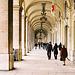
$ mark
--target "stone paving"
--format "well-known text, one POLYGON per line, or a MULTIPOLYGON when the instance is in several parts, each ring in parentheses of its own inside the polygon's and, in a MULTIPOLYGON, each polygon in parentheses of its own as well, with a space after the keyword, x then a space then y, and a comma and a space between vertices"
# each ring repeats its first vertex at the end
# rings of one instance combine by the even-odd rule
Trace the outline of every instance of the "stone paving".
POLYGON ((14 65, 15 67, 15 69, 10 71, 0 71, 0 75, 75 75, 75 63, 70 61, 66 61, 66 66, 63 66, 63 64, 59 59, 59 58, 58 56, 58 60, 55 60, 52 52, 51 60, 48 60, 46 53, 46 50, 40 49, 34 49, 29 53, 28 52, 27 56, 23 56, 23 61, 16 61, 14 65))

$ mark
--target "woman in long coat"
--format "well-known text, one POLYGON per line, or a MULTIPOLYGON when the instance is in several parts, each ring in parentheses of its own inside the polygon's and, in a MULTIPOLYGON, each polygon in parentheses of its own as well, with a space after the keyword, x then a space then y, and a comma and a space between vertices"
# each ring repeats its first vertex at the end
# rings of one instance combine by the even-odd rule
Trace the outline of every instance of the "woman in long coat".
POLYGON ((67 57, 68 55, 67 50, 63 44, 63 49, 62 47, 60 53, 61 61, 63 61, 63 65, 65 66, 65 62, 66 58, 69 60, 67 57))

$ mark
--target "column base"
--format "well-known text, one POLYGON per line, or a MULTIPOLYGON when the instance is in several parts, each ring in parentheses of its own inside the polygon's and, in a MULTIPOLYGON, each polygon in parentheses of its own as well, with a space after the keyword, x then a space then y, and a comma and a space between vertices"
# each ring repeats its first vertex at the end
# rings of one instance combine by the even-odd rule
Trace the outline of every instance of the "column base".
POLYGON ((71 61, 75 61, 75 50, 73 51, 71 51, 71 61))
POLYGON ((22 49, 20 49, 20 54, 19 52, 20 60, 21 62, 22 58, 22 49))
POLYGON ((9 70, 13 69, 14 65, 14 62, 13 57, 14 59, 13 54, 10 54, 10 58, 9 59, 9 54, 0 54, 0 70, 9 70))
POLYGON ((27 46, 27 53, 29 53, 29 48, 27 46))
POLYGON ((10 54, 10 59, 9 64, 10 62, 9 70, 12 70, 14 67, 14 54, 10 54))
POLYGON ((25 50, 25 54, 23 55, 27 56, 26 47, 24 48, 25 50))
POLYGON ((30 52, 31 50, 31 45, 30 47, 30 52))

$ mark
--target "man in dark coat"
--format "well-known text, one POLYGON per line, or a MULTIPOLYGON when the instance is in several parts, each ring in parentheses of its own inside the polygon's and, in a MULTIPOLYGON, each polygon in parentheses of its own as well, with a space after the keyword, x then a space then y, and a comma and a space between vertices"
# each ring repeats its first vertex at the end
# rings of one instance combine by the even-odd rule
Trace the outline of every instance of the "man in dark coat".
POLYGON ((37 49, 37 43, 35 43, 35 49, 37 49))
POLYGON ((51 55, 52 45, 50 41, 48 45, 47 43, 47 52, 48 60, 51 59, 51 55))
POLYGON ((39 47, 40 50, 40 45, 41 45, 39 41, 39 45, 38 43, 39 47))
POLYGON ((56 60, 57 58, 58 51, 57 47, 58 49, 57 43, 55 43, 54 50, 54 56, 56 60))
POLYGON ((45 49, 45 43, 43 43, 43 49, 45 49))
POLYGON ((59 52, 61 50, 62 46, 61 42, 60 41, 59 48, 59 52))

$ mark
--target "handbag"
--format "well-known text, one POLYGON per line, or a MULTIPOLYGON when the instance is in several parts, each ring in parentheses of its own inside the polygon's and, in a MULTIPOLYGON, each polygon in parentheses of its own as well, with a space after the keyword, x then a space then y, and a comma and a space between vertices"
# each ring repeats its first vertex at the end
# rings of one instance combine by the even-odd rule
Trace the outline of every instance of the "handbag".
POLYGON ((61 59, 60 57, 60 61, 63 61, 62 57, 61 59))

